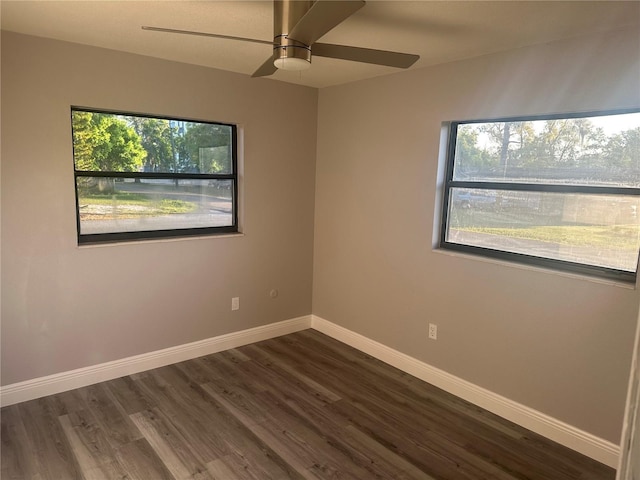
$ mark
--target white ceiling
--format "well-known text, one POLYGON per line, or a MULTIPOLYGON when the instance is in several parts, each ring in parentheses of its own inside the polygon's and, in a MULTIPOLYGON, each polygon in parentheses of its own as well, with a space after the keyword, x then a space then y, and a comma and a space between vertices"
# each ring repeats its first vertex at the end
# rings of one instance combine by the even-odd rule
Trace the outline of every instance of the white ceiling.
MULTIPOLYGON (((323 37, 321 42, 397 51, 417 54, 421 57, 412 69, 570 37, 634 28, 640 33, 640 1, 404 1, 369 0, 365 6, 323 37)), ((239 41, 144 31, 139 27, 147 25, 269 40, 273 37, 272 5, 271 1, 194 1, 176 0, 141 1, 131 0, 55 1, 1 0, 1 29, 222 69, 249 75, 261 65, 271 53, 271 46, 239 41)), ((311 69, 301 72, 278 72, 270 78, 315 87, 324 87, 397 72, 395 68, 318 57, 314 57, 311 69)))

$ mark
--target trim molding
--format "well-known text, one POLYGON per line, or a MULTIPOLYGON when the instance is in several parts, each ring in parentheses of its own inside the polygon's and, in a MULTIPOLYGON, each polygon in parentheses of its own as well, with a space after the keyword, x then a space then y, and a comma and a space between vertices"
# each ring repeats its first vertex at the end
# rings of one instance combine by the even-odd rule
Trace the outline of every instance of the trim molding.
POLYGON ((6 406, 74 389, 187 360, 303 330, 310 328, 312 316, 308 315, 271 324, 222 335, 203 340, 146 353, 100 364, 33 379, 0 387, 0 406, 6 406))
POLYGON ((620 450, 619 446, 533 409, 485 389, 368 338, 315 315, 311 315, 311 328, 349 345, 405 372, 532 431, 614 468, 618 466, 620 450))
POLYGON ((0 388, 0 406, 6 406, 152 369, 311 328, 353 347, 405 372, 554 441, 614 468, 618 466, 620 451, 619 446, 523 405, 485 389, 352 331, 314 315, 308 315, 292 319, 147 353, 12 384, 0 388))

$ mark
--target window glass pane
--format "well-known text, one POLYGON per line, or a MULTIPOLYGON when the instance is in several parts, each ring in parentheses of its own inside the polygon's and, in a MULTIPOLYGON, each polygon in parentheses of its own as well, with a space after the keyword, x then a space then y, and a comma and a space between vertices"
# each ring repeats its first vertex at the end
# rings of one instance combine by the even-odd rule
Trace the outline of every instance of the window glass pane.
POLYGON ((640 113, 625 114, 574 118, 476 123, 460 123, 457 129, 453 179, 460 181, 475 181, 614 186, 619 187, 640 187, 640 113))
POLYGON ((209 174, 233 174, 233 139, 232 126, 209 123, 135 116, 87 111, 73 109, 72 114, 73 140, 75 169, 80 171, 119 172, 190 173, 209 174))
POLYGON ((232 226, 234 221, 232 206, 233 184, 231 180, 157 179, 142 178, 134 179, 126 178, 78 177, 76 181, 77 187, 81 235, 124 232, 131 232, 232 226))
POLYGON ((545 258, 560 260, 630 272, 636 271, 640 246, 640 199, 636 196, 625 196, 492 190, 464 188, 451 188, 446 237, 447 242, 545 258))

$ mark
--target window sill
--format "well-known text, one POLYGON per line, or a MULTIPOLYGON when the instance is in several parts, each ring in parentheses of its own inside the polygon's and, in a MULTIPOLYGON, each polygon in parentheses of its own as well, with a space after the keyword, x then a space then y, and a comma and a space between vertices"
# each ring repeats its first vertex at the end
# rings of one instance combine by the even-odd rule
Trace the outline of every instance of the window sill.
POLYGON ((233 233, 228 233, 204 235, 184 236, 179 236, 166 238, 129 240, 123 241, 105 242, 81 244, 75 246, 80 249, 86 249, 118 246, 131 245, 154 244, 159 243, 171 243, 187 241, 192 241, 214 239, 234 237, 243 237, 246 235, 242 232, 235 232, 233 233))
POLYGON ((548 274, 584 281, 606 285, 620 287, 632 290, 636 290, 636 283, 625 282, 581 274, 562 271, 538 266, 529 265, 476 255, 436 247, 432 249, 434 253, 467 259, 486 263, 495 264, 507 267, 548 274))

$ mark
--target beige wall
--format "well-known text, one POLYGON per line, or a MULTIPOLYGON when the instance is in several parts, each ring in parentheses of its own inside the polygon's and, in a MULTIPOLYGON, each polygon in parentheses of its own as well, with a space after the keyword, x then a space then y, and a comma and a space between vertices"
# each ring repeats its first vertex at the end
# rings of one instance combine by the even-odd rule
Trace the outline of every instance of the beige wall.
POLYGON ((572 112, 640 106, 640 49, 636 32, 627 31, 612 36, 575 40, 503 53, 321 90, 319 100, 313 313, 466 380, 611 441, 619 442, 639 295, 632 289, 434 252, 432 245, 440 133, 442 121, 557 112, 572 112), (428 321, 439 325, 438 341, 427 340, 428 321))
POLYGON ((8 33, 2 33, 2 331, 2 385, 139 354, 311 313, 311 299, 317 90, 247 76, 88 47, 8 33), (237 123, 244 132, 244 169, 242 199, 244 236, 129 244, 77 248, 76 241, 75 206, 70 121, 70 105, 237 123), (230 312, 231 296, 240 296, 240 311, 230 312), (268 297, 273 287, 281 293, 275 300, 268 297))

